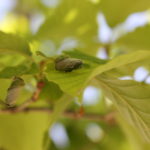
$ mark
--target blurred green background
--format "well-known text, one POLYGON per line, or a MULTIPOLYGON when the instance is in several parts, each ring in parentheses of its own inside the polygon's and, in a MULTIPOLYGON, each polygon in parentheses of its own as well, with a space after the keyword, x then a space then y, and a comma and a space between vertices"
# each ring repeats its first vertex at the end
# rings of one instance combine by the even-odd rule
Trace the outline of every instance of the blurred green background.
MULTIPOLYGON (((25 50, 30 49, 33 56, 36 62, 42 61, 42 56, 37 56, 35 52, 39 51, 47 57, 52 57, 62 53, 64 50, 77 49, 87 54, 106 60, 125 53, 138 50, 150 50, 150 13, 149 9, 150 5, 150 0, 61 0, 0 0, 0 31, 10 34, 14 34, 24 39, 29 43, 29 47, 24 46, 25 50)), ((82 118, 72 119, 64 116, 55 122, 51 128, 49 126, 50 115, 42 112, 34 113, 17 114, 13 115, 3 114, 0 115, 0 150, 148 150, 150 145, 144 142, 136 131, 118 115, 115 116, 116 123, 112 124, 106 121, 98 121, 82 118)), ((78 112, 81 106, 81 101, 86 113, 105 115, 116 111, 111 101, 105 97, 102 91, 94 81, 86 87, 81 95, 69 106, 68 110, 72 110, 78 112)), ((48 106, 52 107, 62 95, 62 91, 56 83, 46 81, 46 85, 40 95, 39 101, 32 106, 48 106)), ((0 71, 7 67, 13 67, 22 64, 28 64, 24 56, 16 54, 13 55, 0 53, 0 71)), ((19 104, 29 97, 35 88, 35 80, 32 75, 24 76, 26 85, 19 98, 19 104)), ((3 78, 3 74, 0 72, 0 99, 6 98, 6 92, 11 82, 8 78, 3 78)), ((137 64, 132 64, 132 71, 128 72, 137 81, 143 81, 144 76, 140 77, 147 71, 143 68, 137 68, 140 70, 135 70, 137 64)), ((22 43, 17 39, 13 41, 13 37, 6 41, 2 40, 5 35, 3 35, 0 44, 5 44, 16 43, 18 49, 22 43)), ((121 71, 116 75, 112 69, 112 73, 114 76, 125 72, 121 71)), ((145 60, 144 64, 147 64, 149 60, 145 60)), ((131 78, 131 76, 124 76, 127 78, 131 78)), ((128 66, 123 67, 124 71, 128 66)))

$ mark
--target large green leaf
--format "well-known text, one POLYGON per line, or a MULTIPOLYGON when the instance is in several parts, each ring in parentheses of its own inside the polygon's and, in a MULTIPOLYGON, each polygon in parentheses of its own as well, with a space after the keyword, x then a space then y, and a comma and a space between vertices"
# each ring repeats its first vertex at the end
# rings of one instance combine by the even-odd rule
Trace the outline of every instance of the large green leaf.
MULTIPOLYGON (((58 84, 63 91, 67 93, 75 96, 78 93, 85 87, 87 83, 98 75, 102 73, 113 69, 116 68, 138 62, 142 60, 147 59, 150 57, 150 52, 148 51, 136 51, 138 52, 134 52, 120 56, 117 57, 107 62, 106 62, 99 60, 98 62, 96 57, 94 60, 94 57, 90 58, 91 56, 87 58, 87 55, 85 55, 86 57, 84 58, 82 53, 81 53, 81 57, 79 57, 80 56, 78 53, 78 57, 79 58, 83 61, 84 64, 82 68, 68 73, 64 72, 60 72, 56 70, 55 71, 54 62, 53 64, 49 64, 48 67, 46 74, 47 77, 49 81, 52 81, 58 84), (87 60, 88 58, 88 62, 87 60)), ((77 57, 75 54, 74 57, 77 57)), ((69 54, 69 53, 70 52, 66 53, 69 54)), ((71 55, 72 57, 74 56, 72 55, 71 55)))
POLYGON ((118 39, 116 43, 122 48, 124 48, 126 50, 137 50, 142 49, 149 50, 150 48, 150 44, 149 40, 150 36, 150 25, 149 25, 142 27, 138 28, 134 31, 127 34, 123 36, 119 39, 118 39))
POLYGON ((63 91, 69 94, 76 96, 77 92, 81 90, 85 84, 91 72, 91 69, 88 69, 84 68, 74 71, 68 73, 64 72, 60 72, 55 70, 54 66, 49 66, 51 67, 48 67, 46 75, 49 81, 52 81, 58 84, 63 91))
MULTIPOLYGON (((145 63, 150 57, 150 51, 137 51, 117 57, 107 62, 95 61, 98 59, 91 58, 86 55, 86 57, 83 57, 83 53, 81 53, 81 58, 79 52, 73 55, 73 52, 70 52, 70 56, 80 58, 86 65, 81 68, 81 69, 73 71, 69 73, 61 72, 54 70, 54 64, 49 65, 46 75, 49 80, 57 83, 63 91, 70 94, 75 96, 85 87, 88 82, 94 78, 98 79, 98 84, 100 84, 102 88, 108 97, 113 100, 116 105, 120 111, 133 124, 135 123, 137 127, 147 140, 150 140, 150 134, 149 130, 150 120, 149 115, 150 111, 150 107, 149 103, 150 95, 149 91, 150 89, 150 85, 133 81, 122 81, 117 78, 120 77, 116 74, 113 78, 112 75, 117 69, 117 67, 119 71, 122 67, 125 69, 123 73, 121 71, 122 76, 124 72, 128 73, 127 66, 131 65, 129 72, 130 75, 133 74, 134 70, 138 67, 145 63)), ((66 53, 69 54, 69 52, 66 53)))
POLYGON ((126 136, 128 140, 131 144, 132 148, 132 150, 141 150, 150 149, 150 143, 146 142, 145 141, 143 138, 144 137, 140 135, 139 132, 137 132, 136 128, 127 122, 125 118, 124 118, 119 114, 117 114, 117 118, 116 116, 118 122, 120 126, 124 132, 124 133, 126 136))
POLYGON ((148 141, 150 141, 150 102, 149 104, 150 98, 150 86, 149 84, 141 83, 130 80, 123 81, 116 78, 112 78, 109 76, 109 72, 106 74, 105 74, 97 76, 98 81, 104 92, 109 99, 111 99, 118 109, 122 114, 125 119, 129 122, 136 128, 137 128, 137 131, 141 133, 141 137, 142 136, 148 141))
POLYGON ((0 53, 4 53, 8 52, 9 53, 19 53, 23 55, 28 57, 31 56, 30 48, 29 47, 28 42, 24 40, 20 37, 19 37, 16 35, 11 34, 7 34, 3 32, 0 32, 0 53))
POLYGON ((122 67, 126 65, 132 64, 140 61, 141 63, 141 64, 138 65, 142 65, 142 63, 141 61, 144 60, 148 59, 150 56, 150 52, 148 51, 144 51, 144 50, 142 51, 132 52, 130 53, 121 55, 115 58, 114 58, 107 63, 103 65, 98 66, 92 73, 91 77, 89 78, 92 78, 102 73, 110 70, 113 69, 120 67, 122 67))
POLYGON ((119 23, 123 21, 124 21, 125 18, 132 13, 137 12, 143 11, 150 8, 150 1, 148 0, 131 0, 133 1, 129 0, 101 0, 100 7, 101 5, 101 9, 104 14, 105 15, 108 22, 111 26, 114 26, 119 23))
POLYGON ((80 91, 85 85, 90 75, 95 67, 101 64, 103 64, 107 62, 103 60, 101 60, 92 56, 87 55, 78 51, 69 51, 64 53, 68 55, 71 57, 77 58, 82 60, 83 61, 83 65, 82 68, 71 72, 65 73, 67 72, 61 72, 56 70, 54 64, 54 63, 48 65, 48 66, 47 70, 46 75, 49 81, 52 81, 58 84, 62 90, 69 94, 76 96, 78 90, 79 93, 80 91))

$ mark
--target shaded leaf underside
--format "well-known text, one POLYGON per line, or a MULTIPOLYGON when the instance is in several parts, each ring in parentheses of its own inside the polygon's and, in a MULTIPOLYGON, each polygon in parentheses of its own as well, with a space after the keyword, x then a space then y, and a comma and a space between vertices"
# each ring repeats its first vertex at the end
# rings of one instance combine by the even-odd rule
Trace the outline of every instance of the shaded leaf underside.
POLYGON ((99 83, 107 97, 112 100, 124 117, 127 121, 128 121, 142 134, 147 141, 150 141, 150 96, 150 85, 144 83, 140 83, 133 81, 124 81, 113 78, 111 80, 110 76, 109 78, 105 75, 101 75, 97 77, 99 83))

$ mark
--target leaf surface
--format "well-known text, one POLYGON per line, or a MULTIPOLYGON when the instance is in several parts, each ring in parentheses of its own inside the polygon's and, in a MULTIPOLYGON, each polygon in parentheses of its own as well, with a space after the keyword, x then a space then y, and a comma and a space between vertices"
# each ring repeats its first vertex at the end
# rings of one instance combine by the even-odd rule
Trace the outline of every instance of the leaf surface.
POLYGON ((125 81, 114 78, 110 78, 107 74, 104 74, 97 77, 97 78, 101 87, 108 98, 111 99, 118 109, 122 114, 124 118, 134 126, 137 130, 137 131, 141 133, 147 141, 150 141, 150 91, 150 85, 143 83, 141 83, 130 80, 125 81))

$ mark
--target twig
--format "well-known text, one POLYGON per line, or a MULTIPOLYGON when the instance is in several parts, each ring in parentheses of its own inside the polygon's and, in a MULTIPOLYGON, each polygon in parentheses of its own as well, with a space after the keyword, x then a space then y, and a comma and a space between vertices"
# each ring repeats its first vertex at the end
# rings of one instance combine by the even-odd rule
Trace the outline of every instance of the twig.
POLYGON ((29 105, 38 100, 40 94, 42 89, 44 86, 44 82, 43 81, 39 81, 37 84, 36 89, 32 96, 31 97, 31 98, 26 101, 21 105, 19 106, 15 109, 17 112, 22 110, 28 107, 29 105))
MULTIPOLYGON (((111 112, 107 114, 103 115, 97 114, 83 114, 82 116, 79 114, 73 111, 66 111, 62 114, 62 118, 63 117, 74 119, 78 119, 76 120, 83 119, 95 121, 101 121, 106 122, 106 123, 111 125, 115 124, 116 120, 115 122, 115 112, 111 112)), ((36 112, 40 112, 49 113, 49 114, 53 113, 53 109, 40 107, 34 107, 30 108, 26 108, 18 110, 18 109, 13 108, 9 109, 11 108, 7 109, 2 109, 0 110, 0 114, 8 114, 21 113, 36 112)))

